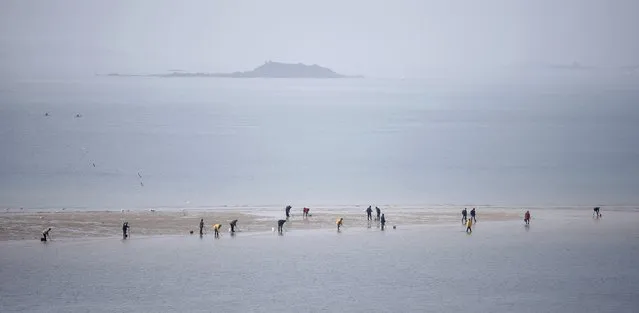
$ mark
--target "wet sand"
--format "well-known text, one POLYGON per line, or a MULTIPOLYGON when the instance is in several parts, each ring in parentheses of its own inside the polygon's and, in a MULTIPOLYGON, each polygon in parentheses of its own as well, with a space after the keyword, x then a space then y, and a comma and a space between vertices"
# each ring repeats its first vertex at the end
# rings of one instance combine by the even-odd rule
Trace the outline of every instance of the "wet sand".
MULTIPOLYGON (((67 238, 108 237, 120 237, 122 224, 125 221, 129 222, 131 236, 189 235, 189 231, 194 231, 194 237, 198 235, 199 220, 203 217, 205 224, 205 234, 213 234, 212 225, 218 223, 223 224, 223 233, 229 230, 229 222, 237 218, 239 232, 271 232, 277 220, 286 218, 283 210, 275 210, 227 209, 229 210, 142 211, 83 211, 33 212, 26 213, 10 212, 0 214, 0 241, 13 240, 38 240, 43 230, 52 226, 52 240, 61 240, 67 238)), ((309 218, 303 218, 300 210, 292 211, 292 216, 284 227, 288 230, 319 229, 335 228, 335 220, 339 217, 344 217, 344 228, 358 228, 379 227, 377 220, 368 224, 363 207, 351 210, 333 209, 312 209, 309 218)), ((387 227, 409 225, 460 223, 460 209, 407 209, 393 208, 383 209, 387 222, 387 227)), ((478 209, 478 222, 517 220, 522 218, 520 210, 492 209, 478 209)))
MULTIPOLYGON (((134 223, 132 240, 113 238, 54 239, 53 243, 43 244, 34 240, 0 241, 0 288, 2 312, 127 312, 131 313, 146 312, 329 312, 338 311, 358 313, 404 311, 521 313, 546 312, 636 312, 639 296, 639 269, 636 265, 639 254, 639 231, 636 227, 638 212, 604 210, 602 219, 592 218, 592 208, 532 210, 532 226, 524 227, 522 219, 498 221, 522 210, 512 209, 502 216, 499 210, 479 208, 479 221, 473 234, 466 234, 451 208, 450 224, 447 213, 437 209, 388 209, 389 222, 403 221, 408 217, 420 217, 421 226, 398 223, 397 230, 381 231, 375 228, 367 229, 362 210, 352 209, 357 216, 344 214, 347 227, 340 233, 335 232, 333 216, 343 210, 330 208, 336 212, 317 212, 312 218, 326 221, 326 225, 312 219, 307 226, 295 212, 290 230, 283 237, 270 232, 274 220, 284 213, 280 210, 241 215, 254 220, 256 227, 231 238, 226 232, 219 241, 208 235, 202 238, 186 235, 141 237, 134 223), (306 229, 325 225, 331 229, 306 229)), ((194 212, 185 219, 175 215, 180 212, 139 212, 140 218, 160 223, 184 220, 185 227, 195 228, 198 215, 229 217, 231 212, 194 212)), ((114 213, 82 213, 74 219, 101 216, 114 213)), ((68 211, 58 216, 70 216, 68 211)))

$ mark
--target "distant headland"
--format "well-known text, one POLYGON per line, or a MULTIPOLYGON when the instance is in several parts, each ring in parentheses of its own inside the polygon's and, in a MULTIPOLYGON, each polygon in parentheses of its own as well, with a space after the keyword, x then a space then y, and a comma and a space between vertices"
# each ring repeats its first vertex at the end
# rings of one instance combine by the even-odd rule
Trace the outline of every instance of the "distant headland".
POLYGON ((111 73, 106 76, 127 77, 135 76, 152 77, 211 77, 234 78, 363 78, 363 76, 352 76, 339 74, 332 70, 318 65, 307 65, 300 63, 295 64, 291 63, 286 63, 267 61, 262 65, 250 71, 227 73, 215 73, 189 72, 174 70, 169 73, 140 75, 142 74, 127 74, 111 73))

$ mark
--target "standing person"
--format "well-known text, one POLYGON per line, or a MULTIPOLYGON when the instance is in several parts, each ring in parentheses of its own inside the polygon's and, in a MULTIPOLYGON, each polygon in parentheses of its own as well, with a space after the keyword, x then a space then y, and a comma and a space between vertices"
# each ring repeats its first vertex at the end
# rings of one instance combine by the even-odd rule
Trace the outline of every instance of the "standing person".
POLYGON ((219 238, 220 233, 220 229, 222 225, 220 224, 215 224, 213 225, 214 233, 215 238, 219 238))
POLYGON ((204 224, 203 219, 201 219, 199 225, 199 232, 200 236, 204 236, 203 235, 204 224))
POLYGON ((303 210, 303 217, 306 218, 307 218, 310 210, 309 208, 304 207, 303 210))
POLYGON ((385 225, 386 221, 384 214, 381 214, 380 225, 381 223, 381 230, 384 230, 385 225))
POLYGON ((285 210, 286 218, 289 219, 290 215, 290 211, 292 207, 289 205, 287 206, 286 206, 285 210))
POLYGON ((343 218, 339 217, 341 218, 339 218, 336 220, 337 230, 340 231, 340 229, 343 224, 343 218))
POLYGON ((376 220, 379 221, 380 219, 381 209, 376 206, 375 211, 376 209, 376 220))
POLYGON ((525 214, 524 219, 526 225, 529 225, 531 216, 529 211, 527 210, 525 214))
POLYGON ((45 242, 50 239, 50 234, 49 234, 52 228, 49 228, 44 231, 43 231, 41 239, 42 242, 45 242))
POLYGON ((466 231, 468 233, 472 233, 472 228, 473 222, 472 218, 470 219, 468 219, 466 223, 466 228, 467 226, 466 231))
POLYGON ((367 216, 367 220, 370 221, 372 220, 372 209, 370 205, 366 210, 367 216))
POLYGON ((600 207, 596 207, 592 210, 595 212, 592 214, 598 218, 601 217, 600 211, 600 207))
POLYGON ((467 220, 467 210, 468 209, 464 208, 461 213, 462 215, 462 224, 465 224, 467 220))
POLYGON ((127 239, 129 235, 128 233, 129 227, 128 222, 124 222, 122 228, 123 235, 123 239, 127 239))
POLYGON ((279 234, 283 234, 283 226, 286 222, 286 220, 281 220, 283 219, 279 220, 278 221, 278 232, 279 234))
POLYGON ((231 233, 234 233, 235 232, 235 228, 238 226, 236 225, 238 221, 236 218, 235 220, 231 221, 230 224, 231 233))
POLYGON ((470 213, 471 217, 471 219, 474 220, 472 221, 476 223, 477 222, 476 219, 476 213, 475 208, 473 208, 470 213))

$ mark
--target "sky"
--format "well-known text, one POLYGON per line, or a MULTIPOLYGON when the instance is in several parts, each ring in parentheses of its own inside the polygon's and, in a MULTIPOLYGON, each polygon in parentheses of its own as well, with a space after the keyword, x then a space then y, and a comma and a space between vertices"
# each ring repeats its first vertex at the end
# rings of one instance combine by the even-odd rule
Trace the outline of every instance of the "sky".
POLYGON ((222 0, 196 1, 142 0, 136 1, 2 0, 0 8, 0 75, 93 75, 97 73, 157 73, 172 69, 192 71, 222 72, 252 69, 267 60, 323 65, 341 73, 385 77, 418 76, 426 72, 465 73, 475 71, 488 71, 518 66, 578 63, 598 67, 618 67, 639 64, 639 1, 633 0, 481 0, 319 0, 222 0))

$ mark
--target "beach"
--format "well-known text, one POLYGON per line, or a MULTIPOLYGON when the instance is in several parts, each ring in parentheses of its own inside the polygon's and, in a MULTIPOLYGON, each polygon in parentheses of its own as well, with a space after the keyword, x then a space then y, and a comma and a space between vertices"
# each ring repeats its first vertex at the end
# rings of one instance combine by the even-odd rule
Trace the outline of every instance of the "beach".
MULTIPOLYGON (((603 209, 601 219, 593 219, 591 209, 533 210, 531 226, 526 227, 520 219, 487 220, 492 214, 481 208, 472 234, 465 233, 464 227, 453 220, 425 222, 427 213, 422 224, 401 224, 395 229, 379 230, 374 226, 368 229, 362 217, 346 217, 346 225, 340 233, 330 226, 332 215, 323 217, 326 221, 306 230, 295 215, 291 227, 281 236, 271 232, 272 217, 266 222, 260 222, 258 217, 248 224, 251 231, 233 236, 223 233, 221 238, 190 236, 176 230, 176 236, 142 236, 136 234, 136 224, 132 221, 133 236, 128 241, 117 238, 58 238, 46 243, 33 240, 9 240, 0 242, 0 311, 5 312, 214 312, 412 312, 425 311, 448 312, 636 312, 639 296, 639 271, 635 265, 639 254, 639 230, 636 226, 637 211, 603 209), (262 233, 258 224, 270 229, 262 233)), ((139 212, 139 218, 172 223, 180 218, 176 212, 155 214, 139 212)), ((251 217, 226 213, 210 213, 207 218, 251 217)), ((184 226, 195 230, 198 216, 185 218, 184 226)), ((112 213, 81 213, 87 219, 112 213)), ((117 217, 112 228, 103 230, 117 236, 117 217)))
MULTIPOLYGON (((198 235, 200 218, 205 220, 205 233, 212 233, 212 225, 219 223, 223 225, 223 231, 228 231, 230 221, 237 219, 239 232, 270 232, 275 227, 278 219, 285 219, 284 209, 262 208, 243 208, 220 209, 178 210, 154 210, 88 211, 66 210, 31 212, 26 213, 18 211, 0 213, 0 241, 9 240, 39 240, 42 230, 52 227, 52 237, 55 241, 70 238, 121 237, 122 222, 129 222, 131 236, 187 235, 191 231, 198 235)), ((359 228, 378 227, 378 223, 374 221, 369 225, 366 218, 365 207, 341 208, 325 208, 311 209, 309 218, 303 218, 301 208, 291 211, 292 216, 285 226, 287 230, 292 231, 316 229, 335 229, 335 219, 344 217, 344 226, 348 228, 359 228)), ((388 226, 399 225, 399 227, 410 225, 452 224, 459 223, 461 218, 460 209, 444 208, 395 207, 383 210, 388 226)), ((523 218, 523 211, 514 209, 500 208, 480 209, 478 215, 479 221, 511 221, 523 218)))

